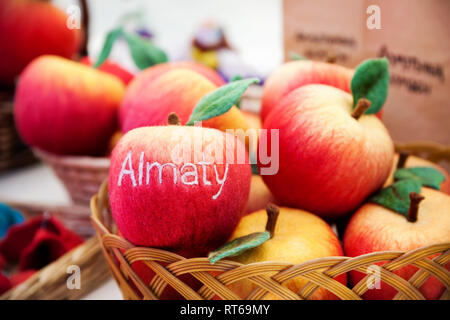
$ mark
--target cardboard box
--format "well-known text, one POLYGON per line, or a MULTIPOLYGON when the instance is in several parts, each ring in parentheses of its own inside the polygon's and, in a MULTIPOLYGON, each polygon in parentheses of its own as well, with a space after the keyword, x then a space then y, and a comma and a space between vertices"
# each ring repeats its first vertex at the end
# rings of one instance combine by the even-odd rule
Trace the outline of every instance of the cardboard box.
POLYGON ((363 0, 283 0, 285 59, 289 60, 290 52, 295 52, 314 60, 325 60, 331 56, 335 57, 336 63, 355 68, 363 59, 385 56, 389 59, 391 75, 389 93, 384 109, 383 120, 395 141, 402 142, 425 140, 450 145, 450 0, 373 0, 369 1, 363 0), (375 22, 379 23, 379 30, 375 22))

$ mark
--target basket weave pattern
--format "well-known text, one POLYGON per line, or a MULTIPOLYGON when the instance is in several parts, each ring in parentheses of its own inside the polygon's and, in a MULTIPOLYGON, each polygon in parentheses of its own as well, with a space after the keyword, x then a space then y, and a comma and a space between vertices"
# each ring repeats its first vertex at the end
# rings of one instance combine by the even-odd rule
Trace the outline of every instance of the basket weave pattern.
POLYGON ((112 232, 115 228, 110 214, 106 181, 100 189, 99 194, 94 196, 91 201, 92 218, 105 256, 114 277, 125 299, 158 299, 166 286, 171 286, 186 299, 211 299, 216 296, 225 299, 234 300, 242 298, 226 286, 234 282, 247 279, 257 286, 245 299, 252 300, 263 299, 269 292, 280 299, 291 300, 308 299, 320 287, 331 292, 341 299, 350 300, 359 300, 368 289, 368 278, 371 274, 368 268, 374 264, 388 261, 380 269, 380 280, 395 288, 398 292, 394 299, 403 299, 420 300, 425 298, 418 290, 431 274, 447 288, 442 297, 447 299, 450 288, 450 273, 445 266, 450 260, 450 243, 439 244, 421 248, 410 252, 377 252, 352 258, 346 257, 326 257, 295 265, 277 262, 263 262, 246 265, 224 259, 212 265, 207 258, 193 258, 187 259, 179 255, 159 249, 135 246, 112 232), (352 288, 347 287, 333 278, 353 270, 368 274, 352 288), (143 261, 147 267, 157 273, 149 283, 144 283, 132 269, 131 264, 138 261, 143 261), (282 284, 295 277, 303 277, 309 281, 299 292, 293 292, 282 284), (407 281, 392 272, 409 265, 415 265, 419 270, 407 281), (197 292, 178 278, 184 274, 190 274, 204 285, 197 292))
POLYGON ((16 129, 13 116, 13 104, 9 101, 1 101, 2 97, 0 95, 0 171, 3 171, 23 166, 35 162, 36 160, 31 150, 22 142, 16 129))
POLYGON ((66 188, 74 204, 88 206, 91 198, 98 190, 104 180, 108 177, 110 162, 109 158, 82 156, 63 156, 46 153, 45 151, 35 149, 34 152, 37 156, 50 165, 57 176, 62 182, 66 188))

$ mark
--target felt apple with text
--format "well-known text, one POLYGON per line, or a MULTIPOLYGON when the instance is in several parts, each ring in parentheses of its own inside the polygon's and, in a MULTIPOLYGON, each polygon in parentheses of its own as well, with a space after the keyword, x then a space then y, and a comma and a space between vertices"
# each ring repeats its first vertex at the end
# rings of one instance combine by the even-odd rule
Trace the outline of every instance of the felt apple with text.
POLYGON ((323 84, 332 86, 343 90, 350 93, 350 84, 354 71, 345 67, 329 63, 305 60, 289 61, 283 64, 274 71, 265 81, 261 106, 261 117, 263 121, 276 106, 283 97, 292 91, 302 86, 310 84, 323 84))
MULTIPOLYGON (((386 129, 379 119, 373 114, 362 114, 372 105, 377 107, 371 112, 376 113, 383 104, 387 93, 388 78, 387 73, 387 63, 384 59, 368 60, 355 74, 356 80, 352 81, 354 98, 345 91, 326 85, 309 85, 301 87, 291 92, 280 101, 280 112, 271 112, 264 122, 263 128, 269 130, 279 130, 279 141, 271 140, 272 135, 268 135, 268 149, 279 148, 279 171, 272 175, 263 175, 263 179, 279 204, 303 209, 329 219, 336 219, 356 209, 368 196, 381 187, 388 176, 391 169, 394 152, 393 143, 386 129), (372 78, 374 72, 367 72, 366 67, 374 68, 376 76, 372 78)), ((258 158, 258 167, 264 168, 264 164, 258 158)))
MULTIPOLYGON (((269 205, 266 210, 259 210, 243 217, 230 238, 230 242, 221 248, 210 254, 210 259, 220 253, 225 253, 224 249, 237 239, 244 239, 248 237, 262 236, 267 235, 266 239, 260 245, 241 252, 234 252, 237 256, 230 255, 226 258, 245 264, 268 261, 284 262, 291 264, 297 264, 318 258, 334 256, 342 256, 343 252, 339 241, 327 223, 315 215, 302 210, 284 207, 278 208, 273 205, 269 205)), ((244 299, 256 288, 255 284, 245 278, 229 285, 232 290, 244 299)), ((283 283, 282 285, 297 293, 309 280, 301 277, 296 277, 283 283)), ((312 294, 311 299, 332 299, 336 298, 333 294, 324 289, 320 288, 312 294)), ((335 278, 344 285, 346 284, 346 275, 344 274, 335 278)), ((281 299, 276 295, 269 293, 262 299, 281 299)))
MULTIPOLYGON (((409 192, 409 184, 414 185, 414 181, 401 180, 383 191, 386 195, 381 194, 377 195, 377 202, 384 199, 392 208, 385 207, 375 203, 368 203, 362 206, 352 217, 346 229, 344 237, 344 250, 346 255, 352 257, 379 251, 397 251, 406 252, 429 245, 450 242, 450 197, 444 193, 424 187, 420 189, 420 185, 413 188, 416 192, 409 192), (391 199, 399 203, 394 204, 391 199), (397 212, 393 209, 401 211, 397 212)), ((445 289, 441 282, 434 277, 430 277, 419 289, 426 299, 438 299, 445 289)), ((394 288, 382 281, 378 289, 375 287, 364 294, 365 299, 393 299, 397 292, 394 288)), ((393 272, 407 280, 417 271, 417 267, 410 265, 393 272)), ((354 271, 350 273, 350 278, 353 285, 363 278, 364 274, 354 271)))
MULTIPOLYGON (((163 125, 166 123, 168 115, 173 112, 177 114, 182 124, 186 124, 197 103, 207 94, 213 91, 218 87, 202 75, 194 71, 183 68, 175 68, 155 77, 149 71, 154 68, 159 68, 159 64, 138 75, 129 85, 119 111, 120 124, 123 132, 126 132, 137 127, 163 125)), ((247 130, 247 123, 241 111, 234 106, 227 112, 217 117, 204 121, 201 126, 214 128, 225 131, 227 129, 240 129, 247 130)))
POLYGON ((74 155, 102 155, 106 151, 109 139, 117 128, 117 109, 124 93, 124 86, 118 78, 109 74, 70 60, 55 56, 41 56, 30 63, 21 75, 17 87, 14 103, 14 115, 17 128, 23 140, 29 145, 52 153, 74 155))
POLYGON ((109 192, 112 215, 121 233, 124 237, 135 245, 157 247, 173 251, 187 257, 204 254, 222 244, 226 241, 239 221, 248 198, 250 183, 251 171, 245 147, 236 137, 214 129, 171 125, 138 128, 130 131, 123 136, 112 152, 109 180, 109 192), (230 161, 237 155, 243 156, 244 162, 230 161))
POLYGON ((2 0, 0 3, 0 41, 2 48, 0 51, 0 85, 8 86, 13 84, 15 79, 28 63, 38 56, 45 54, 50 54, 59 55, 68 58, 72 58, 77 51, 81 43, 82 34, 79 29, 68 29, 67 24, 68 17, 64 12, 53 5, 49 1, 31 0, 2 0))

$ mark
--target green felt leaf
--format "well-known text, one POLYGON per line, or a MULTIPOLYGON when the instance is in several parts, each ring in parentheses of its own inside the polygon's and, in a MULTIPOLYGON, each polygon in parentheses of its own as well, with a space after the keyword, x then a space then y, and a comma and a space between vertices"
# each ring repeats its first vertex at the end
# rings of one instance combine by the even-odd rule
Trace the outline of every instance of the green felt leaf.
POLYGON ((133 60, 137 67, 142 70, 149 67, 159 63, 163 63, 168 61, 167 54, 166 56, 165 52, 153 44, 145 38, 138 35, 134 34, 125 33, 125 37, 128 43, 133 60))
POLYGON ((445 176, 438 170, 434 168, 430 167, 413 167, 409 168, 401 168, 396 170, 394 174, 394 180, 411 179, 416 179, 424 186, 430 187, 435 189, 440 190, 440 186, 443 181, 445 181, 445 176))
POLYGON ((241 75, 237 74, 233 76, 232 77, 229 82, 233 82, 235 81, 242 80, 243 78, 241 75))
POLYGON ((242 237, 237 238, 227 243, 223 246, 209 254, 208 258, 211 264, 213 264, 218 261, 226 257, 235 256, 240 254, 245 251, 259 246, 265 242, 270 239, 270 233, 267 231, 250 234, 242 237))
POLYGON ((250 79, 239 80, 231 82, 224 86, 220 87, 204 96, 196 105, 186 125, 194 125, 195 122, 207 120, 225 113, 235 104, 250 85, 261 82, 258 78, 248 78, 250 79))
POLYGON ((410 202, 409 194, 412 192, 420 193, 421 189, 421 183, 416 179, 403 179, 405 180, 400 180, 387 187, 382 189, 376 194, 369 199, 369 201, 375 203, 399 213, 405 215, 408 213, 410 202))
POLYGON ((377 59, 370 59, 363 62, 357 67, 351 82, 351 89, 353 96, 353 107, 355 107, 359 99, 364 98, 368 99, 371 103, 370 109, 366 110, 365 114, 373 114, 380 111, 386 99, 388 91, 389 81, 389 66, 387 58, 379 58, 377 59))
POLYGON ((120 27, 110 31, 107 35, 102 49, 97 61, 94 66, 95 68, 99 68, 104 62, 107 59, 111 52, 114 43, 123 33, 123 29, 124 28, 120 27))
POLYGON ((307 58, 295 52, 291 51, 289 55, 290 55, 290 59, 293 60, 308 60, 307 58))
MULTIPOLYGON (((235 75, 231 78, 229 82, 233 82, 236 81, 241 80, 244 78, 241 75, 237 74, 235 75)), ((240 103, 241 105, 241 100, 239 99, 235 104, 236 107, 240 109, 241 108, 240 103)))

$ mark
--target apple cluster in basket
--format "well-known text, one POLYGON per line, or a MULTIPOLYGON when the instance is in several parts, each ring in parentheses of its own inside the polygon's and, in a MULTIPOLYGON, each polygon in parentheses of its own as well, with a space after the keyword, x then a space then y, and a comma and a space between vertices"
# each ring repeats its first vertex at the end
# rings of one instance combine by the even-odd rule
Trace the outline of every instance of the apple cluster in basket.
MULTIPOLYGON (((265 81, 260 116, 249 114, 238 107, 241 96, 250 85, 259 83, 259 79, 234 79, 227 84, 214 70, 193 62, 165 62, 147 68, 133 78, 119 79, 114 68, 101 70, 91 67, 89 61, 81 63, 54 56, 41 56, 30 63, 20 76, 15 97, 15 118, 20 135, 28 144, 52 153, 74 155, 110 155, 111 163, 108 185, 111 211, 120 235, 135 245, 169 250, 187 258, 208 256, 212 264, 225 257, 245 264, 264 261, 299 263, 317 258, 342 255, 351 256, 386 250, 408 251, 428 245, 450 241, 450 183, 445 170, 425 160, 403 154, 395 155, 393 142, 382 120, 382 108, 387 96, 389 81, 388 61, 383 58, 364 61, 355 70, 329 63, 300 60, 284 63, 265 81), (340 228, 339 238, 328 224, 337 221, 340 228), (254 132, 257 140, 253 141, 245 132, 254 132), (257 159, 257 166, 252 167, 250 159, 257 159)), ((439 298, 445 287, 431 276, 420 289, 427 299, 439 298)), ((365 298, 391 299, 396 291, 383 282, 381 289, 367 291, 365 298)), ((232 284, 233 291, 245 298, 255 286, 249 280, 232 284)), ((344 284, 355 283, 363 277, 354 271, 336 278, 344 284)), ((154 275, 137 262, 132 268, 147 283, 154 275)), ((294 291, 302 287, 308 280, 297 278, 283 284, 294 291)), ((409 266, 395 272, 407 280, 418 269, 409 266)), ((321 288, 313 294, 315 299, 333 299, 332 294, 321 288)), ((164 297, 173 298, 169 291, 164 297)))

